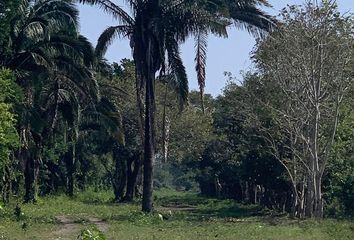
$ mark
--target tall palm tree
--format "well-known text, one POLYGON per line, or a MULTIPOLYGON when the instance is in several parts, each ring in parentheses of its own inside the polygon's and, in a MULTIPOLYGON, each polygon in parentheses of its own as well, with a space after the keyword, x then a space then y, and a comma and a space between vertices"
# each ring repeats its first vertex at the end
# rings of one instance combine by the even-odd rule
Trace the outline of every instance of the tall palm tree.
POLYGON ((267 0, 236 0, 232 1, 224 0, 198 1, 192 0, 127 0, 131 15, 112 1, 108 0, 78 0, 79 2, 98 6, 118 20, 118 25, 107 28, 100 37, 96 49, 98 55, 103 54, 115 37, 129 37, 136 69, 138 98, 140 98, 144 85, 145 95, 144 153, 144 176, 142 210, 148 212, 152 211, 152 192, 154 152, 154 121, 155 101, 154 84, 157 71, 164 74, 168 69, 181 84, 181 99, 187 100, 188 86, 187 76, 180 55, 179 44, 191 36, 196 37, 196 69, 198 73, 198 81, 202 96, 205 84, 206 36, 210 33, 227 37, 226 27, 233 23, 240 28, 246 28, 249 32, 257 34, 272 27, 274 23, 273 19, 257 8, 258 5, 268 5, 267 0))

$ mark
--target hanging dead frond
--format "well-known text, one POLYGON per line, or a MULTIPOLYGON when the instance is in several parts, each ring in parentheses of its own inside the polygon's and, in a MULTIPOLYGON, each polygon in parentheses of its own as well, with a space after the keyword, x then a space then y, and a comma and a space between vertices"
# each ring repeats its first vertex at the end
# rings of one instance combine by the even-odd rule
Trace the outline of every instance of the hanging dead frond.
POLYGON ((207 44, 207 32, 203 31, 199 31, 196 36, 195 38, 196 44, 195 42, 196 55, 195 60, 196 64, 195 68, 197 73, 197 78, 200 91, 201 104, 203 112, 204 112, 204 103, 203 98, 205 86, 206 74, 206 64, 207 44))

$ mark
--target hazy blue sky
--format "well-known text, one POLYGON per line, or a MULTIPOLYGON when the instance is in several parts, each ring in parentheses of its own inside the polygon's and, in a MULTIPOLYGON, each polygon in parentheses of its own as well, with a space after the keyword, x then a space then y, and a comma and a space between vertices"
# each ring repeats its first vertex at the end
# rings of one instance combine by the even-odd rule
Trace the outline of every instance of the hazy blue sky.
MULTIPOLYGON (((255 41, 248 33, 230 28, 228 39, 222 39, 211 36, 208 42, 207 75, 206 92, 215 96, 219 94, 226 83, 226 79, 223 74, 225 71, 232 72, 234 76, 240 77, 240 71, 248 71, 252 66, 250 59, 250 53, 255 43, 255 41)), ((95 46, 98 37, 105 28, 115 24, 114 19, 95 7, 79 5, 80 15, 81 33, 90 39, 95 46)), ((197 89, 196 75, 194 71, 194 41, 187 41, 181 48, 183 60, 186 67, 189 80, 190 89, 197 89)), ((106 58, 110 61, 118 62, 123 58, 131 58, 131 52, 127 40, 116 40, 107 51, 106 58)), ((274 6, 263 10, 273 15, 277 15, 280 10, 288 4, 300 4, 304 2, 303 0, 268 0, 274 6)), ((353 12, 354 8, 354 0, 338 0, 339 9, 343 12, 353 12)), ((113 0, 121 6, 124 6, 124 1, 120 0, 113 0)))

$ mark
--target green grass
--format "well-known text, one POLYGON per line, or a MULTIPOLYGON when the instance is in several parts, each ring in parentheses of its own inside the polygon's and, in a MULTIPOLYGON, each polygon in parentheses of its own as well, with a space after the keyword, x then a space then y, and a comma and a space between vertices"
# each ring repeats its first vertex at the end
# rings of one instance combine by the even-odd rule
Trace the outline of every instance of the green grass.
POLYGON ((23 214, 17 218, 14 213, 15 203, 0 209, 0 239, 75 239, 84 227, 94 224, 90 219, 94 218, 103 220, 99 222, 109 228, 104 232, 108 239, 126 240, 135 239, 181 239, 186 240, 203 239, 247 239, 254 240, 258 239, 281 240, 301 239, 340 240, 354 240, 354 222, 342 220, 326 219, 321 221, 307 220, 292 220, 284 216, 274 216, 271 212, 254 205, 244 205, 228 200, 220 200, 203 198, 194 193, 183 193, 166 190, 156 192, 155 201, 155 207, 157 212, 167 216, 168 211, 172 210, 172 216, 167 220, 161 221, 157 214, 143 214, 138 203, 130 204, 118 204, 110 202, 113 197, 110 192, 102 192, 96 193, 91 191, 80 193, 73 200, 61 195, 42 198, 35 204, 27 204, 20 206, 23 214), (68 225, 61 224, 57 216, 64 216, 72 220, 68 225))

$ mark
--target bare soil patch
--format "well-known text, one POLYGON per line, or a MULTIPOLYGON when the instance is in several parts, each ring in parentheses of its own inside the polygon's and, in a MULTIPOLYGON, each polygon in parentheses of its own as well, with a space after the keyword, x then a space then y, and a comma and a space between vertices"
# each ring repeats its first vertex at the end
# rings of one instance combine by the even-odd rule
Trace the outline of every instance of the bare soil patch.
POLYGON ((99 230, 103 232, 107 232, 109 226, 106 222, 94 217, 89 217, 85 218, 80 221, 75 220, 72 216, 63 215, 55 217, 57 221, 60 226, 58 230, 53 233, 54 240, 55 239, 66 240, 70 240, 75 239, 79 235, 81 230, 83 229, 85 225, 96 225, 99 230))

